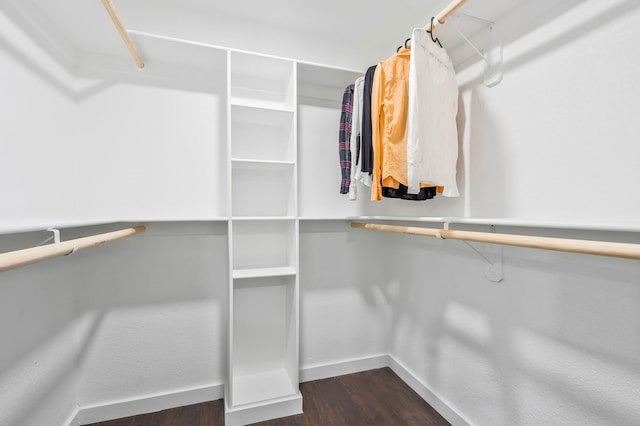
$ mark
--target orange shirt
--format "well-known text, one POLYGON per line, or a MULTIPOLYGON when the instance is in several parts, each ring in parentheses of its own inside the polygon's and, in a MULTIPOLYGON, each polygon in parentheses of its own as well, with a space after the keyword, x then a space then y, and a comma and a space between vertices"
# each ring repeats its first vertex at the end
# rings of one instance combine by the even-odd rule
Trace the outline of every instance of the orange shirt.
MULTIPOLYGON (((372 174, 372 181, 371 200, 382 200, 382 187, 398 188, 400 183, 406 186, 408 182, 407 173, 408 99, 410 54, 410 49, 402 48, 398 53, 377 65, 373 81, 371 106, 372 138, 372 143, 374 154, 374 162, 372 174)), ((421 183, 421 187, 435 186, 433 184, 421 183)), ((438 187, 438 192, 442 193, 442 188, 438 187)))
POLYGON ((372 183, 371 200, 382 200, 382 185, 388 183, 384 186, 393 186, 394 181, 407 185, 407 156, 406 152, 408 128, 407 124, 408 112, 408 83, 410 59, 410 50, 402 48, 399 52, 390 58, 379 63, 375 72, 372 90, 372 106, 371 110, 372 130, 372 142, 374 154, 374 164, 372 174, 372 183))

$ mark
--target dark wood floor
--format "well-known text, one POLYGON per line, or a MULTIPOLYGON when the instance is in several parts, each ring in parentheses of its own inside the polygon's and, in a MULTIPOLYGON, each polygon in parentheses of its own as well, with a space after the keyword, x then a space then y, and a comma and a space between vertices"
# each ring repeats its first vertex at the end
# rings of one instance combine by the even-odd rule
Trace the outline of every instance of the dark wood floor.
MULTIPOLYGON (((374 370, 304 383, 299 386, 303 395, 304 414, 258 423, 254 426, 322 426, 333 425, 337 426, 376 425, 409 425, 432 426, 448 425, 450 424, 388 368, 374 370)), ((93 426, 224 426, 224 404, 222 400, 205 403, 165 410, 159 412, 93 424, 93 426)))

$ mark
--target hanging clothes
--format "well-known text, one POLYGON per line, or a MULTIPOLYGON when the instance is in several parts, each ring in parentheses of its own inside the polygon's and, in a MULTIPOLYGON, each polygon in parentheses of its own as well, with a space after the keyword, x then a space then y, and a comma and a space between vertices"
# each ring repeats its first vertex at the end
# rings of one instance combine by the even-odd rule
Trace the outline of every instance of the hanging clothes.
POLYGON ((351 172, 350 173, 349 199, 352 200, 357 200, 357 183, 360 179, 361 171, 362 153, 361 146, 362 122, 363 115, 364 77, 359 77, 354 84, 353 104, 352 115, 352 128, 350 138, 351 172))
POLYGON ((371 120, 372 92, 374 77, 377 65, 373 65, 366 70, 363 91, 363 109, 361 143, 361 168, 360 181, 366 185, 371 187, 371 176, 373 169, 374 157, 372 143, 372 122, 371 120))
POLYGON ((339 154, 341 173, 340 193, 345 194, 349 193, 351 165, 350 139, 351 135, 352 115, 353 104, 354 84, 351 84, 345 88, 343 96, 339 130, 339 154))
POLYGON ((381 200, 383 196, 391 198, 400 198, 412 200, 423 200, 433 198, 436 193, 435 185, 426 183, 421 185, 416 194, 407 195, 407 160, 408 112, 410 49, 402 48, 392 57, 379 63, 375 71, 372 93, 371 110, 372 132, 372 143, 374 158, 372 181, 371 200, 381 200))
POLYGON ((408 190, 409 194, 418 194, 422 182, 433 183, 444 187, 443 195, 447 197, 455 197, 459 196, 456 180, 456 172, 458 153, 458 140, 456 118, 458 107, 458 89, 453 65, 445 49, 435 44, 428 33, 423 29, 414 29, 411 40, 411 56, 409 62, 408 134, 406 155, 408 190))

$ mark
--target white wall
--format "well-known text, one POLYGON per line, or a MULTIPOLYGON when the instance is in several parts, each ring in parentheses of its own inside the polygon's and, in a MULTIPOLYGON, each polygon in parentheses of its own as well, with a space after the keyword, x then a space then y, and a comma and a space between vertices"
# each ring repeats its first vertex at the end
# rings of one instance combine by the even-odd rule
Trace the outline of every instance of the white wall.
POLYGON ((0 35, 0 91, 3 95, 0 100, 0 144, 2 151, 0 158, 0 179, 7 184, 3 193, 3 201, 0 207, 1 228, 9 230, 52 221, 73 220, 76 216, 76 197, 80 184, 78 177, 78 166, 73 155, 66 154, 75 152, 78 141, 69 135, 73 125, 72 117, 73 105, 73 80, 14 26, 4 15, 0 15, 1 28, 0 35))
POLYGON ((78 178, 82 184, 79 189, 82 202, 78 202, 77 215, 83 218, 145 220, 207 219, 227 215, 225 201, 216 184, 225 184, 224 170, 219 165, 226 155, 223 134, 218 134, 225 124, 221 116, 225 109, 225 101, 220 94, 203 93, 171 88, 142 86, 116 81, 95 82, 102 87, 98 92, 77 102, 72 124, 77 126, 72 136, 76 141, 78 152, 69 153, 69 157, 75 160, 79 168, 78 178))
MULTIPOLYGON (((76 339, 75 316, 77 306, 76 293, 77 273, 72 265, 77 265, 71 257, 67 262, 44 262, 25 269, 3 272, 0 276, 0 339, 2 343, 0 354, 0 425, 24 425, 63 424, 77 406, 76 397, 78 382, 76 360, 82 350, 76 339)), ((30 235, 20 235, 0 238, 0 246, 9 250, 33 246, 47 237, 43 232, 30 235)))
MULTIPOLYGON (((96 406, 223 384, 226 340, 226 223, 188 224, 153 224, 143 236, 0 274, 0 338, 3 343, 0 355, 0 425, 64 424, 78 407, 96 406)), ((0 211, 0 231, 6 233, 24 229, 42 229, 48 226, 122 220, 203 219, 226 216, 225 167, 219 167, 225 157, 225 81, 198 92, 189 85, 163 84, 163 80, 150 78, 144 82, 124 76, 109 75, 102 79, 76 79, 56 64, 4 16, 0 14, 0 178, 5 183, 0 211)), ((35 246, 49 236, 43 232, 0 236, 0 252, 35 246)), ((63 239, 103 231, 103 227, 63 231, 63 239)))
POLYGON ((302 221, 300 229, 300 369, 305 369, 388 353, 388 336, 389 304, 384 291, 388 266, 384 260, 384 247, 385 236, 373 233, 354 236, 345 221, 302 221))
POLYGON ((227 215, 226 197, 218 191, 217 183, 224 185, 225 169, 219 166, 226 157, 224 141, 225 85, 224 77, 207 92, 191 90, 188 86, 166 85, 160 80, 148 79, 144 85, 126 75, 113 75, 99 79, 78 79, 71 76, 36 46, 4 15, 0 15, 1 28, 0 37, 0 90, 3 94, 0 100, 0 142, 3 154, 0 158, 0 180, 13 183, 6 186, 0 207, 1 231, 45 228, 49 225, 120 220, 205 219, 227 215))
MULTIPOLYGON (((1 179, 14 184, 5 192, 0 210, 0 231, 7 233, 22 229, 41 229, 51 225, 128 220, 179 221, 151 223, 145 234, 61 258, 2 274, 0 292, 3 320, 0 337, 11 350, 3 351, 0 366, 1 424, 64 424, 77 408, 86 409, 81 421, 95 421, 132 414, 158 396, 161 404, 192 401, 162 396, 203 390, 192 395, 217 397, 206 389, 218 388, 225 381, 227 273, 226 222, 180 222, 228 215, 226 188, 224 110, 226 91, 223 78, 211 86, 184 80, 184 69, 171 80, 150 73, 138 76, 81 68, 82 79, 67 74, 2 15, 0 54, 0 107, 1 179)), ((345 222, 316 224, 303 223, 301 241, 302 367, 309 368, 387 353, 389 306, 376 286, 384 284, 384 265, 375 261, 361 282, 357 265, 380 252, 374 248, 384 238, 377 235, 365 236, 366 249, 350 238, 345 222), (327 270, 319 258, 335 266, 327 270)), ((2 251, 36 245, 48 236, 43 231, 16 236, 1 236, 2 251)), ((322 147, 316 160, 331 155, 335 179, 340 179, 337 157, 337 126, 323 129, 333 143, 322 147)), ((64 229, 63 239, 110 230, 117 225, 64 229)), ((311 208, 309 215, 337 214, 311 208)), ((333 119, 337 110, 321 112, 333 119)))
POLYGON ((504 281, 496 284, 485 279, 483 260, 460 242, 431 240, 419 237, 399 236, 390 239, 392 264, 406 266, 394 268, 390 292, 396 294, 391 331, 391 355, 411 371, 438 396, 472 424, 514 425, 519 424, 637 424, 640 419, 640 339, 640 317, 636 302, 640 296, 637 279, 640 267, 635 261, 556 253, 530 249, 504 248, 504 281))
MULTIPOLYGON (((391 354, 471 424, 513 425, 518 424, 638 424, 640 420, 640 357, 639 264, 635 261, 516 248, 504 248, 504 282, 497 284, 484 279, 482 259, 461 242, 433 240, 409 236, 392 236, 387 243, 394 268, 389 293, 396 294, 391 332, 391 354)), ((569 1, 540 17, 534 5, 524 5, 498 24, 505 39, 505 79, 498 87, 485 89, 475 67, 460 70, 465 119, 469 120, 471 148, 471 215, 478 216, 560 220, 571 222, 637 223, 640 204, 636 189, 639 127, 634 104, 640 93, 637 39, 640 34, 640 13, 637 2, 569 1)), ((639 242, 636 234, 571 232, 558 230, 498 229, 507 232, 539 232, 550 235, 639 242)))
MULTIPOLYGON (((638 265, 631 261, 516 249, 505 249, 505 283, 495 285, 483 279, 481 260, 461 244, 406 236, 390 237, 348 230, 343 222, 302 222, 300 240, 301 314, 301 364, 303 368, 379 354, 388 351, 445 401, 473 424, 638 424, 640 376, 637 299, 638 265)), ((0 355, 1 423, 62 423, 76 405, 95 406, 220 383, 224 374, 226 259, 224 224, 161 225, 140 237, 4 274, 0 277, 1 339, 11 347, 0 355)), ((506 42, 504 83, 491 90, 481 87, 476 65, 459 69, 464 116, 471 134, 469 189, 471 215, 576 221, 635 221, 640 208, 635 192, 638 125, 630 106, 638 96, 638 62, 634 54, 640 19, 636 1, 566 1, 553 11, 561 16, 536 29, 553 15, 531 5, 522 6, 500 23, 506 42)), ((76 80, 61 71, 2 16, 0 52, 0 145, 0 178, 13 184, 6 192, 0 210, 3 231, 89 217, 97 220, 162 218, 190 219, 226 215, 223 170, 215 167, 223 157, 220 107, 225 101, 219 90, 199 91, 187 85, 142 84, 139 79, 76 80)), ((328 121, 335 112, 313 107, 301 111, 300 120, 319 116, 328 121)), ((2 248, 35 244, 42 234, 29 234, 2 248)), ((300 151, 311 158, 337 157, 337 146, 325 151, 300 151)), ((457 199, 432 211, 459 212, 462 208, 457 199)), ((388 210, 423 216, 419 206, 388 210)), ((330 215, 318 202, 308 215, 330 215)))
MULTIPOLYGON (((338 146, 338 124, 340 120, 340 106, 334 107, 311 105, 301 105, 298 110, 298 124, 299 192, 300 216, 305 217, 326 218, 365 215, 385 215, 388 205, 387 200, 374 203, 370 202, 370 189, 359 183, 357 200, 349 201, 347 194, 340 194, 341 173, 338 146)), ((342 94, 336 89, 336 97, 341 98, 342 94)))
MULTIPOLYGON (((226 223, 195 222, 191 223, 151 223, 144 234, 51 260, 2 273, 0 277, 0 337, 4 343, 0 361, 0 425, 22 425, 65 424, 78 407, 93 409, 82 419, 95 421, 137 414, 140 406, 148 407, 147 398, 197 391, 189 398, 167 397, 149 408, 158 410, 168 404, 191 403, 198 398, 206 400, 219 398, 225 378, 227 277, 226 240, 226 223)), ((45 232, 0 236, 0 245, 5 251, 37 245, 48 236, 45 232)), ((95 227, 63 230, 64 239, 118 229, 122 224, 95 227)))
MULTIPOLYGON (((13 229, 32 224, 73 217, 76 205, 72 194, 77 193, 78 183, 75 165, 68 156, 58 153, 74 150, 76 140, 51 137, 69 126, 69 113, 72 108, 66 91, 70 82, 68 76, 58 73, 56 65, 34 47, 4 16, 0 15, 0 152, 0 178, 4 182, 0 207, 0 229, 13 229), (63 182, 67 190, 60 191, 63 182), (36 67, 34 58, 41 60, 36 67), (42 72, 43 67, 52 73, 42 72)), ((78 379, 76 360, 81 349, 76 339, 75 319, 77 310, 76 291, 77 273, 73 268, 74 258, 65 263, 45 262, 26 269, 5 272, 0 275, 0 338, 3 342, 0 354, 0 425, 22 425, 63 424, 77 406, 76 398, 78 379)), ((49 235, 43 232, 1 237, 2 252, 37 245, 49 235)))
POLYGON ((79 361, 78 403, 82 407, 96 406, 222 384, 225 380, 227 274, 226 223, 160 223, 150 224, 144 234, 80 253, 78 268, 78 288, 80 341, 84 349, 79 361))
POLYGON ((504 57, 505 75, 503 82, 492 89, 484 88, 474 67, 458 72, 466 110, 464 114, 471 132, 470 208, 473 216, 525 218, 587 222, 636 222, 640 209, 640 198, 635 196, 634 183, 640 179, 640 173, 635 160, 640 152, 636 142, 640 129, 634 106, 640 93, 637 76, 640 69, 636 43, 640 14, 637 3, 628 1, 564 1, 560 6, 539 15, 541 7, 526 5, 515 10, 496 26, 505 41, 504 57), (593 31, 595 25, 603 31, 593 31))

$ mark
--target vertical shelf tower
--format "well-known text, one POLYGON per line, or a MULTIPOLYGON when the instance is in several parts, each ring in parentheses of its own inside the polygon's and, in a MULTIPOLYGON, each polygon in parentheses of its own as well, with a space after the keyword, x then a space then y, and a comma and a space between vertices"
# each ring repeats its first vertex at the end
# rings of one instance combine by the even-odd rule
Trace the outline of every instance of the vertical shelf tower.
POLYGON ((229 254, 229 331, 228 376, 225 399, 225 422, 229 426, 241 425, 302 413, 302 398, 299 388, 299 311, 297 165, 296 94, 296 65, 293 61, 233 51, 228 56, 228 104, 229 201, 231 212, 228 234, 229 254))

